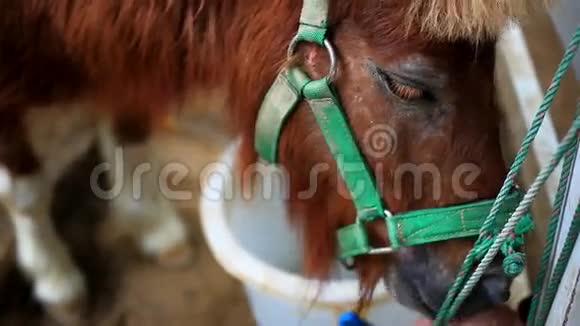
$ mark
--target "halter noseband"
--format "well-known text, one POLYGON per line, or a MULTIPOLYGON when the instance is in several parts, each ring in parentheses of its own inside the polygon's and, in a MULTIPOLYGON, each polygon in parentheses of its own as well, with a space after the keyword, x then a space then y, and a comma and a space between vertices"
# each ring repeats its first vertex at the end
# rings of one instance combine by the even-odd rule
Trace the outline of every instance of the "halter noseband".
MULTIPOLYGON (((306 101, 312 112, 330 150, 337 164, 337 168, 347 187, 356 210, 356 222, 339 229, 337 234, 339 258, 346 259, 361 255, 387 254, 405 246, 410 246, 458 238, 477 236, 494 203, 493 199, 445 207, 418 210, 396 214, 383 207, 383 202, 365 161, 354 139, 332 84, 336 69, 336 58, 332 44, 326 37, 328 9, 328 0, 304 0, 298 32, 289 47, 288 53, 291 57, 298 42, 312 42, 326 48, 330 58, 330 71, 326 77, 316 80, 310 79, 306 73, 298 67, 287 68, 280 72, 265 96, 257 118, 255 136, 255 148, 260 158, 269 163, 277 163, 277 147, 285 122, 301 101, 306 101), (390 243, 389 247, 375 248, 370 245, 365 224, 378 218, 385 221, 388 236, 390 243)), ((518 189, 514 189, 498 213, 496 221, 496 230, 504 224, 520 202, 523 195, 518 189)), ((530 217, 521 221, 519 237, 533 227, 530 217)))

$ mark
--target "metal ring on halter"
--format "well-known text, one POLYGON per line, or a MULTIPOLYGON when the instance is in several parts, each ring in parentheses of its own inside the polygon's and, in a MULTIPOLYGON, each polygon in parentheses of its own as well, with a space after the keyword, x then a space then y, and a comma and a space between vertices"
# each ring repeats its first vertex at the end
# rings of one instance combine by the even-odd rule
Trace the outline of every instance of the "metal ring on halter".
MULTIPOLYGON (((326 77, 330 82, 334 81, 335 76, 336 78, 337 68, 336 64, 337 62, 337 58, 336 53, 332 44, 327 38, 323 42, 324 46, 326 49, 329 56, 330 62, 330 66, 329 71, 326 77)), ((296 38, 294 38, 291 43, 288 50, 288 59, 295 53, 295 49, 297 45, 300 41, 296 38)))

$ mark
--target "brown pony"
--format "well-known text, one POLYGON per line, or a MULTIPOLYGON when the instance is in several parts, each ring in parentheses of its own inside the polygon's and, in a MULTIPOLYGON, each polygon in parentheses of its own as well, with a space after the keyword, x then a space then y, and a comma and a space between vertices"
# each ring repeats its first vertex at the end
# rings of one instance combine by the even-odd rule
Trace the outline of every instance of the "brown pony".
MULTIPOLYGON (((20 266, 34 281, 36 297, 49 307, 70 306, 84 295, 83 279, 49 226, 37 224, 38 215, 48 215, 47 204, 38 199, 50 194, 42 148, 32 140, 28 117, 69 102, 76 108, 60 110, 56 117, 70 117, 75 110, 97 117, 104 125, 105 152, 122 145, 129 160, 150 156, 148 142, 172 107, 180 107, 189 96, 199 97, 217 89, 227 95, 228 117, 242 140, 240 169, 257 160, 253 147, 254 124, 260 103, 278 71, 287 63, 286 48, 296 31, 302 0, 237 1, 173 0, 5 0, 0 3, 0 173, 0 195, 14 222, 17 236, 17 255, 20 266), (79 100, 91 104, 77 106, 79 100)), ((519 17, 534 5, 523 0, 478 1, 474 0, 376 0, 334 1, 330 2, 330 38, 337 48, 340 66, 335 84, 355 136, 361 145, 370 127, 388 127, 396 139, 396 148, 381 155, 362 145, 362 150, 380 183, 384 202, 395 212, 446 205, 495 196, 505 173, 498 136, 498 121, 493 80, 495 40, 509 19, 519 17), (457 192, 456 173, 466 162, 478 168, 457 192), (410 174, 398 173, 400 166, 414 166, 410 174), (433 168, 427 177, 421 167, 427 164, 433 168), (422 182, 417 185, 417 170, 422 182)), ((291 118, 281 138, 279 161, 291 173, 291 216, 304 238, 304 270, 309 276, 324 279, 335 256, 335 230, 354 221, 354 208, 335 169, 333 160, 309 111, 301 107, 291 118), (316 193, 305 200, 296 194, 309 188, 311 170, 321 162, 330 167, 318 175, 316 193)), ((377 281, 383 277, 400 302, 431 316, 435 313, 472 242, 468 238, 403 249, 392 255, 357 259, 355 263, 364 290, 362 298, 368 300, 377 281)), ((150 184, 147 205, 136 205, 129 195, 113 202, 129 216, 149 215, 152 227, 139 234, 144 250, 153 255, 165 255, 184 244, 184 232, 175 215, 150 184), (170 219, 155 219, 169 214, 170 219)), ((496 266, 491 268, 462 310, 465 315, 504 301, 510 283, 496 266)), ((313 78, 323 77, 329 67, 325 50, 310 44, 302 44, 295 58, 313 78)), ((370 224, 374 245, 388 245, 384 225, 370 224)), ((83 130, 97 132, 93 123, 76 123, 83 130)), ((45 118, 38 126, 50 129, 59 128, 45 118)))

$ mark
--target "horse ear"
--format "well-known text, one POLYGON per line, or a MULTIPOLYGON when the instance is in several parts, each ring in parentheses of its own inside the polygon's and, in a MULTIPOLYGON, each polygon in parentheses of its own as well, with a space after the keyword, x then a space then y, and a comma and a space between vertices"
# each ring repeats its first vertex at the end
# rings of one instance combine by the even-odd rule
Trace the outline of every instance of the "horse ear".
POLYGON ((421 31, 433 38, 446 40, 465 39, 478 42, 496 38, 508 24, 518 23, 540 10, 544 10, 550 7, 555 0, 496 0, 492 1, 480 0, 410 0, 407 7, 408 13, 407 17, 409 26, 419 26, 421 31))

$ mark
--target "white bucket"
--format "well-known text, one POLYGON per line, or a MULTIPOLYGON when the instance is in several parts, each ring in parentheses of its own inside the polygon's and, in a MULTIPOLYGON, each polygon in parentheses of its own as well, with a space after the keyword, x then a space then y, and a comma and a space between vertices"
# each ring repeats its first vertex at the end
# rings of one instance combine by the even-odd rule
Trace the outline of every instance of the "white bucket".
MULTIPOLYGON (((282 191, 267 192, 259 188, 254 193, 259 195, 245 200, 234 177, 232 168, 236 152, 236 144, 227 149, 220 161, 204 171, 200 210, 202 228, 211 251, 221 266, 230 274, 243 283, 257 324, 267 326, 314 326, 337 325, 338 316, 344 311, 355 307, 358 297, 358 284, 353 274, 345 270, 338 264, 333 273, 331 281, 321 286, 318 282, 303 278, 300 274, 300 248, 294 232, 287 223, 282 191)), ((419 318, 418 314, 399 305, 387 294, 381 283, 375 292, 374 299, 366 317, 374 325, 412 325, 419 318)), ((270 168, 262 168, 261 175, 276 176, 276 171, 270 168)), ((272 182, 263 182, 267 187, 272 182)), ((280 186, 272 188, 280 190, 280 186)))

